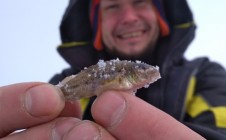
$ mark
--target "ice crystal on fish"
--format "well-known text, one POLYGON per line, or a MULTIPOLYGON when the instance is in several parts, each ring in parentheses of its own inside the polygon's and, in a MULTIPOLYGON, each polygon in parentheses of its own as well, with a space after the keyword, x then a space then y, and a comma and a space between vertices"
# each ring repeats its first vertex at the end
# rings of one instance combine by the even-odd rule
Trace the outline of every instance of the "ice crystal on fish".
POLYGON ((100 70, 101 69, 105 69, 106 65, 106 64, 103 60, 99 60, 98 65, 100 70))

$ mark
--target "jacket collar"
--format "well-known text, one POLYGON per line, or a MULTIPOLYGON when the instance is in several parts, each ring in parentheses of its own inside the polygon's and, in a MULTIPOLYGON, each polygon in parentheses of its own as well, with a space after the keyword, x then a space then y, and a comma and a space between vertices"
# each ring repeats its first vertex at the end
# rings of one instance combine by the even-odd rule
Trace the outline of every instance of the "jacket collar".
POLYGON ((165 38, 161 40, 158 47, 157 46, 157 50, 155 58, 157 60, 157 64, 161 67, 163 73, 165 73, 165 72, 169 67, 177 65, 180 65, 182 59, 183 61, 184 57, 184 54, 187 49, 189 45, 192 41, 194 39, 196 26, 194 25, 196 24, 190 23, 192 24, 188 27, 184 28, 175 28, 169 37, 165 38))

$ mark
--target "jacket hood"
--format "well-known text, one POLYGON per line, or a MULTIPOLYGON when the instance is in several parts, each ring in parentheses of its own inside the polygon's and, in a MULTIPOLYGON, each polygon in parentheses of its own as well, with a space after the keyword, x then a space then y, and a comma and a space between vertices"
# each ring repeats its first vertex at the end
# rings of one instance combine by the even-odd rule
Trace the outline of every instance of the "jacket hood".
MULTIPOLYGON (((58 51, 63 58, 72 66, 80 69, 94 64, 98 61, 98 57, 96 56, 100 53, 93 46, 93 32, 91 28, 90 17, 90 0, 70 0, 69 4, 62 19, 60 27, 60 32, 62 43, 63 44, 58 47, 58 51)), ((166 59, 170 59, 173 61, 179 60, 183 55, 188 45, 194 37, 195 25, 194 25, 192 13, 190 9, 186 0, 158 0, 163 8, 164 15, 170 28, 170 33, 167 37, 161 38, 158 48, 158 56, 162 56, 158 58, 159 63, 163 63, 166 59)))

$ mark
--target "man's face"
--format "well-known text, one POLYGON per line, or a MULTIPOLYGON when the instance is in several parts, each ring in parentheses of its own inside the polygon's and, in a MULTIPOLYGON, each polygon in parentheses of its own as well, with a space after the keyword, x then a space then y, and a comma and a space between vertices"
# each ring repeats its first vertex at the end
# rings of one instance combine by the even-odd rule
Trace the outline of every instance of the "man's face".
POLYGON ((101 0, 100 7, 102 11, 102 29, 103 41, 108 50, 119 54, 123 56, 138 56, 142 54, 151 47, 152 50, 155 45, 159 35, 159 27, 153 5, 151 0, 101 0))

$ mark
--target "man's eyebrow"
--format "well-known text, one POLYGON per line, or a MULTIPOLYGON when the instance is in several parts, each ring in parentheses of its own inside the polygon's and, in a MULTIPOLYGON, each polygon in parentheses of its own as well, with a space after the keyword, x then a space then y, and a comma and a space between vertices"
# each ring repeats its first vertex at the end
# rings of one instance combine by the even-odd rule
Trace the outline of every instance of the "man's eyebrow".
POLYGON ((103 5, 107 5, 117 3, 121 0, 101 0, 101 2, 103 5))
POLYGON ((100 0, 103 2, 115 2, 119 0, 117 0, 100 0))

